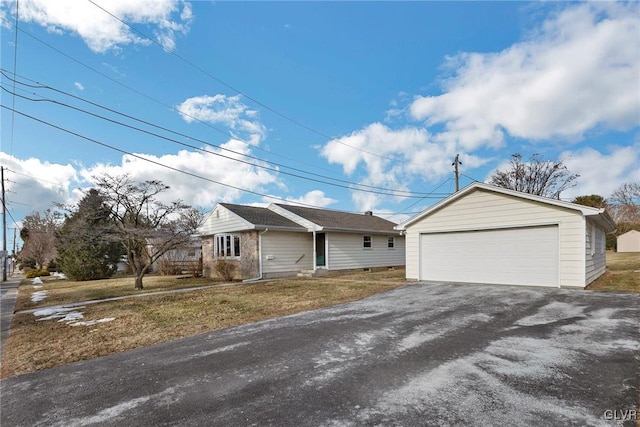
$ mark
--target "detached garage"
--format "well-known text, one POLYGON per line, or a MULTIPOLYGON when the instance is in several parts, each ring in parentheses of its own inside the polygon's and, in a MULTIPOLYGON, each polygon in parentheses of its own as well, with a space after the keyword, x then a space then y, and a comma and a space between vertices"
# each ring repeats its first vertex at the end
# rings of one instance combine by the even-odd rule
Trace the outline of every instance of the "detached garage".
POLYGON ((606 265, 605 252, 606 234, 615 231, 615 223, 603 210, 505 189, 481 183, 474 183, 396 227, 406 233, 406 273, 408 279, 431 281, 561 287, 584 287, 604 273, 606 265))

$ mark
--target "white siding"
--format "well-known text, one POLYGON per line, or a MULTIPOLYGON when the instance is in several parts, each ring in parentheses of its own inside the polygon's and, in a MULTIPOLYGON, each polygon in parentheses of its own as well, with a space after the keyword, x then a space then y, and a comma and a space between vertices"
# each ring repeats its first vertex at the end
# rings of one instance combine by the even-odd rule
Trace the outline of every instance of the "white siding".
POLYGON ((585 281, 585 285, 590 283, 602 275, 606 269, 606 262, 605 243, 606 235, 604 231, 598 227, 591 221, 587 221, 587 224, 585 236, 585 281))
POLYGON ((217 205, 211 213, 207 217, 198 230, 198 234, 202 236, 207 236, 219 233, 230 233, 243 230, 253 229, 254 225, 243 219, 237 215, 220 205, 217 205))
POLYGON ((617 252, 640 252, 640 231, 632 230, 617 237, 617 252))
POLYGON ((372 239, 372 248, 363 248, 363 236, 371 234, 343 233, 332 232, 326 234, 328 249, 328 264, 327 266, 329 270, 339 270, 380 267, 399 266, 405 266, 405 240, 403 236, 395 235, 371 235, 372 239), (395 243, 393 249, 388 248, 388 237, 394 237, 395 243))
POLYGON ((406 233, 407 255, 406 275, 410 279, 419 279, 420 249, 419 237, 421 233, 485 229, 558 224, 559 240, 559 282, 561 286, 585 286, 585 225, 585 221, 580 212, 479 189, 448 204, 409 226, 406 233))
POLYGON ((275 273, 297 272, 303 270, 309 270, 313 269, 313 250, 314 246, 312 233, 302 232, 298 233, 292 232, 268 231, 262 234, 262 257, 263 275, 266 277, 275 273))

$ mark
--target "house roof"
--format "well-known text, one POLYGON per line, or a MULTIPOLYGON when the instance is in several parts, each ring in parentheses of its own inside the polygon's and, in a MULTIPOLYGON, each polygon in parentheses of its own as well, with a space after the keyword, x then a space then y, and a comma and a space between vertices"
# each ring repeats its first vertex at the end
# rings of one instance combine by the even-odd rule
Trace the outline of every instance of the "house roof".
POLYGON ((267 208, 224 203, 219 204, 257 227, 265 227, 295 229, 302 231, 306 229, 305 228, 294 222, 278 214, 267 208))
POLYGON ((451 195, 437 203, 411 218, 403 222, 396 227, 397 230, 404 230, 410 225, 451 203, 475 191, 482 190, 502 194, 536 202, 568 209, 580 212, 582 215, 591 217, 603 227, 608 232, 612 232, 616 229, 616 225, 612 218, 608 215, 604 209, 595 208, 550 198, 508 189, 478 182, 474 182, 461 190, 451 195))
POLYGON ((331 210, 311 208, 293 205, 275 204, 275 206, 290 212, 302 218, 319 226, 322 230, 331 231, 385 232, 397 234, 397 232, 394 228, 397 224, 385 219, 365 213, 360 214, 331 210))

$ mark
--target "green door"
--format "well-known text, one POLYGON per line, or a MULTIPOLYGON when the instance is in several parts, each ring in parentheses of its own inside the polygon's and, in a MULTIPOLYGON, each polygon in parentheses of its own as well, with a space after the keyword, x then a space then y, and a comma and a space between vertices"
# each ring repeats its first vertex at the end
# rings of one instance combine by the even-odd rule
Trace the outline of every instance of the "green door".
POLYGON ((325 247, 325 233, 316 233, 315 247, 316 253, 316 267, 322 267, 326 266, 325 247))

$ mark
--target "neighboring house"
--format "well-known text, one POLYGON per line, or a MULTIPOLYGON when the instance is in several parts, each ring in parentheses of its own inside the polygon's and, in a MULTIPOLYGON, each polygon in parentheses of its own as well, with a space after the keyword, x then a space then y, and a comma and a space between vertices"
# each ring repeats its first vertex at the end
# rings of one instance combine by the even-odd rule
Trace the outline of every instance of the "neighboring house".
POLYGON ((292 276, 304 271, 316 273, 333 270, 341 270, 405 266, 405 244, 400 232, 393 229, 396 224, 368 213, 357 214, 272 203, 266 208, 223 203, 219 203, 206 217, 199 229, 203 250, 203 274, 207 277, 215 276, 214 267, 218 259, 230 260, 237 264, 240 279, 268 278, 292 276))
POLYGON ((604 273, 606 266, 606 234, 614 231, 616 226, 611 218, 604 210, 514 191, 481 183, 474 183, 395 227, 406 232, 407 255, 406 274, 408 279, 434 281, 564 287, 584 287, 604 273))
MULTIPOLYGON (((178 248, 174 249, 168 251, 152 264, 150 272, 169 274, 180 274, 187 271, 191 272, 199 263, 202 257, 202 242, 199 236, 195 235, 191 237, 189 242, 178 248)), ((127 256, 123 255, 117 265, 117 272, 130 272, 129 268, 127 256)), ((157 237, 148 239, 148 247, 152 250, 154 244, 162 244, 164 233, 160 232, 157 237)))
POLYGON ((617 237, 617 252, 640 252, 640 231, 632 230, 617 237))
POLYGON ((190 241, 182 246, 168 251, 157 260, 152 266, 152 271, 167 274, 180 274, 184 272, 191 272, 199 266, 202 255, 202 242, 199 236, 191 236, 190 241))

